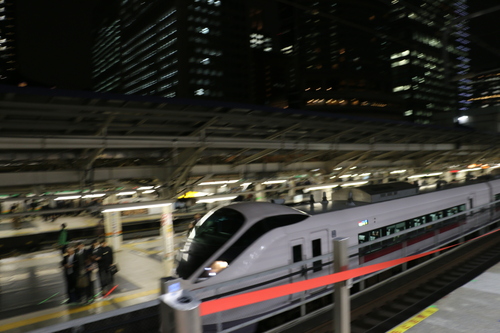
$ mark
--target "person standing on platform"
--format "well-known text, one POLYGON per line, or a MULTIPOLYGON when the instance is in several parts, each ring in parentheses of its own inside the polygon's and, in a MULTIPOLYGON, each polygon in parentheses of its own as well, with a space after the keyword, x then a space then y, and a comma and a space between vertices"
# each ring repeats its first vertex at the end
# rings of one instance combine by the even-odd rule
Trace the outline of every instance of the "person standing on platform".
POLYGON ((112 248, 108 245, 106 239, 101 242, 102 253, 101 264, 99 267, 100 274, 102 274, 104 278, 105 283, 102 289, 104 294, 109 291, 113 283, 113 276, 110 271, 110 268, 114 261, 113 252, 112 248))
POLYGON ((68 239, 67 241, 68 236, 66 228, 66 224, 62 223, 64 224, 61 224, 61 228, 59 232, 58 241, 58 246, 60 247, 63 254, 66 252, 66 249, 68 245, 68 239))
POLYGON ((103 294, 104 292, 104 288, 106 284, 106 280, 105 279, 106 277, 103 271, 104 268, 102 260, 103 252, 100 241, 97 239, 93 241, 92 247, 93 247, 92 251, 92 255, 91 257, 94 262, 98 265, 98 274, 100 286, 100 293, 103 294))
POLYGON ((94 285, 98 275, 98 265, 92 260, 91 256, 87 256, 85 263, 86 273, 87 271, 88 281, 89 283, 87 288, 86 289, 86 293, 87 301, 88 305, 94 301, 94 285))
POLYGON ((77 263, 77 259, 75 255, 73 247, 67 247, 66 251, 63 256, 62 265, 64 268, 64 274, 66 283, 68 299, 64 303, 77 303, 78 299, 76 288, 77 273, 76 271, 77 263))
POLYGON ((86 266, 86 259, 87 255, 84 244, 81 242, 77 244, 75 255, 76 257, 76 263, 75 267, 77 284, 76 285, 77 296, 80 301, 83 301, 84 296, 86 296, 86 292, 89 284, 87 271, 86 266))

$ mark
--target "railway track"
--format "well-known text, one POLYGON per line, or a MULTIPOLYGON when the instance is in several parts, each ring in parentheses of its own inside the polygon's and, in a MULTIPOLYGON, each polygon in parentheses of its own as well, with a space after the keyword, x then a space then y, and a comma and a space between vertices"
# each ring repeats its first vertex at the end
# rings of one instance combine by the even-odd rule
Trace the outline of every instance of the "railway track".
MULTIPOLYGON (((390 278, 351 296, 351 333, 378 333, 388 331, 426 308, 480 274, 500 261, 500 231, 454 248, 428 260, 423 264, 408 270, 401 274, 390 278)), ((293 323, 288 323, 262 332, 271 333, 283 332, 292 333, 333 333, 333 311, 331 303, 314 313, 318 314, 302 321, 295 319, 293 323)))

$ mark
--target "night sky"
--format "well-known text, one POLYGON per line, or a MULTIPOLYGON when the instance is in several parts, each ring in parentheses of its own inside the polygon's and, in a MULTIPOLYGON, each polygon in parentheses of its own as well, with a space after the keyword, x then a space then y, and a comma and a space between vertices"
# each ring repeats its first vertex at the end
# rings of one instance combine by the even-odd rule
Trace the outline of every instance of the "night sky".
MULTIPOLYGON (((75 89, 90 89, 91 85, 90 77, 91 69, 90 57, 92 18, 92 14, 101 0, 53 0, 49 1, 31 0, 18 0, 18 15, 17 19, 18 33, 18 49, 20 73, 35 85, 55 86, 60 88, 75 89)), ((498 23, 500 16, 500 10, 471 20, 471 31, 473 35, 500 52, 500 27, 498 23)), ((472 72, 479 72, 491 69, 500 68, 500 55, 480 46, 475 43, 471 43, 472 72)), ((500 5, 499 0, 471 0, 470 13, 500 5)))
POLYGON ((49 1, 31 0, 18 0, 18 14, 17 18, 18 34, 18 44, 19 66, 21 74, 39 84, 72 89, 86 89, 91 87, 90 79, 91 65, 90 60, 92 16, 92 12, 97 1, 87 0, 53 0, 49 1))

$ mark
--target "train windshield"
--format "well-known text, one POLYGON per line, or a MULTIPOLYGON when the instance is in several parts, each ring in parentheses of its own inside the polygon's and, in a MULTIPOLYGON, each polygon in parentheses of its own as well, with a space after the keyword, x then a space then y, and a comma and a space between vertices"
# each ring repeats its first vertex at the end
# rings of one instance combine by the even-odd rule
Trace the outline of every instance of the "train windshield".
POLYGON ((244 216, 239 212, 229 208, 222 208, 215 211, 210 215, 203 218, 196 224, 195 228, 191 231, 181 252, 177 269, 177 273, 182 279, 187 279, 219 249, 240 229, 244 222, 244 216))

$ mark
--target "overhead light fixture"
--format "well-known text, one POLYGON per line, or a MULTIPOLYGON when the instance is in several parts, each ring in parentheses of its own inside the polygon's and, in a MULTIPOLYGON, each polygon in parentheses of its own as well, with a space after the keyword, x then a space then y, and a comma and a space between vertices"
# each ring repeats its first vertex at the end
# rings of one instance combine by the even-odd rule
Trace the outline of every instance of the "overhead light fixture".
POLYGON ((481 170, 483 169, 481 167, 477 167, 477 168, 466 169, 460 170, 458 171, 461 172, 467 172, 481 170))
POLYGON ((342 187, 354 186, 366 184, 369 182, 367 181, 363 181, 361 182, 357 182, 342 184, 342 187))
POLYGON ((154 186, 142 186, 144 187, 140 187, 136 190, 149 190, 154 188, 154 186))
POLYGON ((390 174, 398 174, 406 172, 408 170, 393 170, 395 171, 391 171, 390 174))
MULTIPOLYGON (((355 177, 359 175, 357 174, 345 174, 347 175, 343 175, 338 178, 346 178, 355 177)), ((329 178, 335 178, 335 176, 331 177, 329 178)))
POLYGON ((142 192, 143 194, 147 194, 155 192, 155 190, 147 190, 142 192))
POLYGON ((91 198, 102 197, 106 195, 105 193, 99 193, 95 194, 88 194, 82 197, 82 198, 86 199, 87 198, 91 198))
POLYGON ((136 193, 136 191, 130 191, 126 192, 121 192, 116 194, 117 196, 124 195, 132 195, 136 193))
POLYGON ((224 196, 226 197, 209 198, 201 199, 196 202, 197 203, 211 203, 219 201, 226 201, 235 199, 238 196, 224 196))
POLYGON ((288 180, 269 180, 271 181, 267 181, 260 184, 266 185, 271 184, 277 184, 286 182, 288 180))
POLYGON ((213 185, 230 184, 235 183, 239 181, 240 180, 229 180, 225 181, 220 181, 204 182, 197 184, 200 185, 213 185))
POLYGON ((53 200, 69 200, 78 199, 82 196, 78 195, 74 195, 76 196, 68 196, 58 197, 53 200))
POLYGON ((170 202, 168 203, 154 204, 146 205, 142 205, 128 206, 113 208, 105 209, 101 212, 103 213, 112 212, 123 211, 141 209, 151 208, 162 207, 167 206, 173 204, 170 202))
POLYGON ((436 173, 424 174, 420 174, 409 176, 408 179, 419 178, 423 177, 427 177, 438 176, 443 174, 443 172, 438 172, 436 173))
POLYGON ((329 189, 334 188, 340 186, 337 184, 333 184, 329 185, 317 186, 304 189, 305 192, 314 191, 314 190, 329 189))

